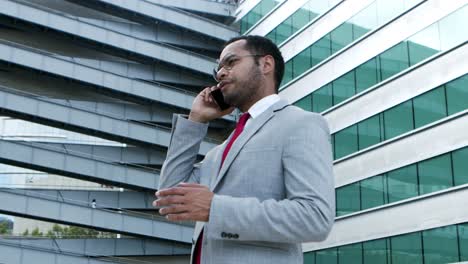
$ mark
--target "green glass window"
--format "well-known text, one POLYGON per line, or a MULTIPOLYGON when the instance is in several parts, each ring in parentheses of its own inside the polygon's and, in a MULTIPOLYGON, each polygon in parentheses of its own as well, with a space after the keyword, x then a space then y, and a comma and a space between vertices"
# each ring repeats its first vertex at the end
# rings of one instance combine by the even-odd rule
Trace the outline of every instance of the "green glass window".
POLYGON ((371 87, 381 81, 380 78, 380 73, 378 57, 372 59, 361 65, 355 69, 356 77, 356 93, 359 93, 371 87))
POLYGON ((306 252, 308 253, 304 253, 303 258, 304 261, 302 262, 305 264, 315 264, 315 252, 306 252))
POLYGON ((352 29, 353 25, 349 22, 345 22, 332 31, 331 32, 332 54, 340 50, 347 45, 353 41, 353 33, 352 35, 353 30, 352 29))
POLYGON ((363 244, 363 263, 367 263, 371 264, 375 263, 382 264, 386 264, 390 263, 389 257, 390 259, 389 240, 387 239, 378 239, 380 240, 376 240, 365 242, 363 244))
POLYGON ((262 0, 261 5, 261 12, 262 16, 263 16, 270 12, 280 1, 278 0, 262 0))
POLYGON ((316 42, 311 46, 312 59, 312 63, 311 67, 312 67, 318 64, 322 61, 327 58, 331 55, 331 45, 330 34, 327 34, 316 42))
POLYGON ((406 42, 402 42, 398 44, 379 55, 380 61, 380 65, 382 81, 404 70, 409 67, 408 55, 408 51, 407 47, 406 42))
POLYGON ((338 264, 337 254, 337 250, 336 248, 333 248, 329 249, 323 250, 316 252, 316 264, 338 264))
POLYGON ((421 31, 411 37, 407 41, 409 51, 410 65, 414 65, 427 58, 439 52, 440 50, 440 41, 439 36, 438 24, 436 23, 421 31))
POLYGON ((418 233, 409 234, 400 236, 392 237, 391 240, 391 245, 392 263, 405 264, 416 264, 423 263, 421 239, 421 235, 418 231, 418 233))
POLYGON ((459 224, 458 227, 459 244, 460 252, 460 260, 463 261, 468 261, 468 223, 463 223, 465 224, 459 224))
POLYGON ((418 196, 418 185, 417 172, 416 165, 410 165, 387 173, 388 199, 390 203, 413 197, 418 196))
POLYGON ((419 96, 413 99, 414 113, 415 125, 415 129, 425 125, 441 119, 447 116, 446 109, 446 101, 444 87, 442 86, 437 88, 419 96))
POLYGON ((290 36, 291 36, 293 31, 292 24, 292 17, 289 17, 289 18, 282 22, 276 29, 276 38, 279 44, 285 40, 290 36))
POLYGON ((378 26, 377 5, 378 0, 374 2, 354 16, 350 20, 353 27, 353 40, 357 39, 378 26))
POLYGON ((339 247, 338 250, 338 262, 341 263, 362 263, 363 259, 362 252, 362 243, 355 243, 357 244, 353 244, 339 247))
POLYGON ((310 14, 309 10, 303 7, 300 7, 292 16, 292 20, 293 32, 295 32, 297 31, 307 24, 310 20, 310 14))
POLYGON ((334 134, 335 144, 335 158, 337 159, 358 151, 358 147, 357 126, 353 125, 334 134))
POLYGON ((418 164, 419 180, 419 187, 420 195, 448 188, 453 186, 452 179, 451 163, 450 154, 446 154, 427 160, 423 161, 418 164))
POLYGON ((269 39, 277 45, 279 44, 276 39, 276 29, 273 30, 265 36, 265 37, 269 39))
POLYGON ((321 1, 311 0, 303 7, 305 8, 309 10, 310 10, 310 18, 311 20, 318 16, 319 15, 327 11, 330 7, 340 1, 338 0, 323 0, 321 1))
POLYGON ((240 24, 240 30, 241 34, 243 34, 247 31, 253 26, 264 16, 272 10, 280 1, 278 0, 262 0, 250 11, 241 19, 240 24))
POLYGON ((312 111, 312 95, 309 95, 301 99, 295 103, 294 104, 294 105, 299 107, 307 111, 312 111))
POLYGON ((446 84, 447 101, 448 109, 448 116, 458 112, 468 109, 468 75, 465 75, 457 79, 446 84))
POLYGON ((336 211, 337 209, 336 215, 339 216, 356 212, 360 210, 360 191, 359 182, 351 184, 336 189, 336 211))
POLYGON ((458 257, 459 253, 458 251, 457 230, 457 226, 453 225, 451 226, 443 227, 430 230, 423 231, 424 259, 424 264, 432 264, 447 263, 458 262, 458 257))
POLYGON ((311 64, 311 52, 310 48, 307 48, 293 58, 293 78, 295 78, 303 73, 310 68, 311 64))
POLYGON ((384 123, 385 139, 389 139, 402 134, 413 129, 414 129, 413 120, 413 110, 411 101, 406 101, 408 102, 403 103, 392 108, 384 112, 384 123))
POLYGON ((468 183, 468 148, 466 147, 461 149, 457 150, 452 153, 453 164, 454 184, 455 186, 459 185, 466 184, 468 183))
POLYGON ((387 203, 386 196, 386 178, 381 175, 379 176, 375 176, 371 178, 361 181, 361 200, 362 210, 379 206, 387 203))
POLYGON ((312 108, 313 112, 321 112, 329 108, 333 105, 332 86, 333 85, 329 84, 321 88, 312 94, 313 96, 312 101, 313 99, 312 108))
POLYGON ((351 97, 356 94, 355 84, 355 80, 354 71, 352 71, 348 73, 333 81, 333 93, 334 99, 333 101, 334 105, 335 105, 351 97))
POLYGON ((358 123, 358 136, 359 148, 360 150, 379 143, 383 139, 383 135, 381 135, 381 114, 369 118, 363 121, 358 123))

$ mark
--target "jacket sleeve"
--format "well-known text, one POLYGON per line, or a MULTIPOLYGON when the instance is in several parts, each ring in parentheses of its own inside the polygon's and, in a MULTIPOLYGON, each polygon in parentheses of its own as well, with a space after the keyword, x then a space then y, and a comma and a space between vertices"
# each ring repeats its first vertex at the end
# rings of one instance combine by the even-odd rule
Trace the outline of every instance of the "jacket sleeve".
POLYGON ((254 197, 235 197, 223 195, 215 195, 212 202, 207 236, 212 239, 233 239, 244 241, 254 241, 299 243, 311 241, 323 241, 328 235, 334 222, 335 212, 335 201, 334 182, 332 168, 332 158, 329 129, 324 118, 315 114, 312 119, 308 118, 290 134, 284 145, 282 158, 286 198, 282 200, 271 199, 260 201, 254 197), (233 234, 233 236, 226 238, 226 234, 233 234))
POLYGON ((159 189, 172 187, 181 182, 194 182, 199 183, 200 181, 199 169, 195 165, 195 161, 199 151, 201 143, 207 132, 208 124, 204 124, 191 121, 180 115, 174 115, 172 123, 172 131, 166 159, 162 167, 159 182, 159 189))

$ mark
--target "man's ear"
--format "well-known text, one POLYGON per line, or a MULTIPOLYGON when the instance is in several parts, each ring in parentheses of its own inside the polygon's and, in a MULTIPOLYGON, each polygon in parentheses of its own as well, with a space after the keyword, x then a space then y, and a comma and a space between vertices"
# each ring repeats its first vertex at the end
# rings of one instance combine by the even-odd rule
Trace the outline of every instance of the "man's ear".
POLYGON ((271 73, 275 72, 274 71, 275 63, 274 57, 270 55, 267 55, 263 57, 263 67, 262 69, 264 74, 271 73))

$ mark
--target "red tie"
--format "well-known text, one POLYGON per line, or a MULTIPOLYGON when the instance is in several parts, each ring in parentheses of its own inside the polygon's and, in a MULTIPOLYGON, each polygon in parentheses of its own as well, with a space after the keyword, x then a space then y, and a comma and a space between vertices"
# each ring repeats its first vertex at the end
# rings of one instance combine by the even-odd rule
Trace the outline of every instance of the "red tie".
MULTIPOLYGON (((242 114, 236 126, 234 133, 223 152, 222 159, 220 167, 222 167, 224 161, 231 147, 235 140, 236 140, 243 130, 248 119, 249 119, 250 115, 247 111, 246 113, 242 114)), ((201 252, 203 236, 203 230, 202 230, 197 241, 194 252, 194 258, 193 256, 194 262, 192 263, 197 264, 201 264, 201 252)))
POLYGON ((222 167, 224 161, 230 149, 234 142, 241 133, 243 130, 248 119, 249 119, 250 115, 247 111, 246 113, 242 114, 237 124, 233 135, 227 145, 223 153, 220 167, 222 167))

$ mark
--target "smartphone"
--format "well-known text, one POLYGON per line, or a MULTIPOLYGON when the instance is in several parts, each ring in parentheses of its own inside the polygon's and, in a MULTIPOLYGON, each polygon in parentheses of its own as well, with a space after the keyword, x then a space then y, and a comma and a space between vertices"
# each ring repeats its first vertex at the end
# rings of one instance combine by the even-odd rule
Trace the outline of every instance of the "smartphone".
POLYGON ((223 93, 222 95, 221 89, 217 89, 212 91, 211 90, 211 95, 222 111, 223 111, 229 108, 230 106, 224 100, 223 93))

